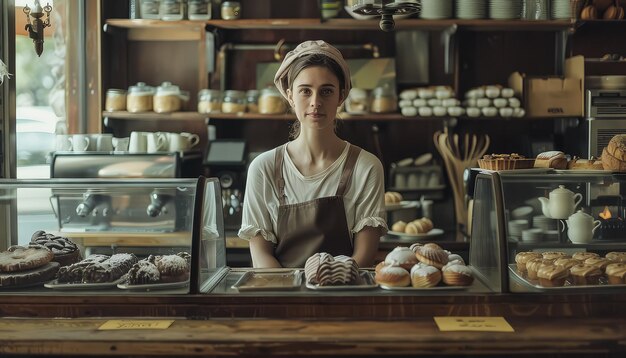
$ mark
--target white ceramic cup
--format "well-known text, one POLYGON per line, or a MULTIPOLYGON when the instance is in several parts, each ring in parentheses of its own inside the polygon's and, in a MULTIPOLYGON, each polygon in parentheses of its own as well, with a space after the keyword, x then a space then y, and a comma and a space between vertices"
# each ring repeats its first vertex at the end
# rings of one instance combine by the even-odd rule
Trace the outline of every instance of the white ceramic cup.
POLYGON ((72 141, 71 139, 72 135, 62 134, 57 134, 55 138, 55 150, 58 151, 71 151, 72 149, 72 141))
POLYGON ((154 133, 145 133, 147 139, 146 150, 149 153, 153 153, 166 151, 168 148, 168 140, 166 134, 161 132, 154 133))
POLYGON ((128 151, 131 153, 145 153, 147 150, 147 139, 146 132, 142 132, 132 131, 130 137, 128 151))
POLYGON ((97 151, 106 152, 113 150, 113 135, 105 133, 103 134, 91 134, 90 139, 95 148, 93 148, 97 151))
POLYGON ((185 151, 190 149, 199 143, 199 137, 197 134, 182 132, 184 133, 168 133, 167 137, 169 145, 168 146, 169 151, 173 152, 178 151, 185 151))
POLYGON ((118 151, 123 152, 128 151, 129 145, 129 137, 117 138, 117 137, 112 139, 112 143, 115 151, 118 151))
POLYGON ((89 135, 87 134, 73 134, 70 139, 72 148, 74 152, 84 152, 89 150, 90 148, 91 140, 89 135))

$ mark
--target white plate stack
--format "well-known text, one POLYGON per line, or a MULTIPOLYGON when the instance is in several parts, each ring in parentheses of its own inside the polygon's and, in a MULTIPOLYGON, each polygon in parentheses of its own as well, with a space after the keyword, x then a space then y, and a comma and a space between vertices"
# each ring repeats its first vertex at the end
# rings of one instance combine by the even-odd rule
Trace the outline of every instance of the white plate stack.
POLYGON ((520 239, 522 236, 523 231, 529 229, 529 222, 526 220, 510 220, 508 223, 508 230, 509 236, 516 239, 520 239))
POLYGON ((557 228, 555 220, 542 215, 537 215, 539 216, 534 216, 532 220, 533 226, 534 228, 538 228, 543 230, 544 231, 551 231, 556 229, 557 228))
POLYGON ((571 9, 572 9, 571 5, 570 0, 553 0, 551 10, 551 19, 570 19, 572 16, 571 9))
POLYGON ((422 0, 422 7, 420 15, 420 18, 425 19, 444 19, 451 18, 453 14, 452 0, 422 0))
POLYGON ((489 7, 489 17, 493 19, 499 19, 503 20, 510 19, 516 19, 520 18, 522 11, 522 4, 521 0, 490 0, 489 7))
POLYGON ((480 19, 487 18, 487 14, 488 14, 486 5, 488 0, 456 0, 456 18, 463 19, 480 19))
POLYGON ((535 228, 530 228, 532 229, 527 229, 522 231, 522 237, 521 235, 522 242, 529 243, 535 243, 543 241, 544 233, 541 229, 535 228))

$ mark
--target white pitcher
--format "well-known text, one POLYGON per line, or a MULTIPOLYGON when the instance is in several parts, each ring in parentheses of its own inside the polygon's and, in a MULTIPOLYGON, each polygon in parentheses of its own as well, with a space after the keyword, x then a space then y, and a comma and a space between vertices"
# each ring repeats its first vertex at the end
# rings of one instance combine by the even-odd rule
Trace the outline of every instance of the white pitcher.
POLYGON ((591 215, 587 214, 581 210, 580 210, 573 214, 566 220, 568 229, 567 235, 571 242, 577 244, 588 243, 592 241, 595 231, 601 224, 600 220, 595 220, 591 215))

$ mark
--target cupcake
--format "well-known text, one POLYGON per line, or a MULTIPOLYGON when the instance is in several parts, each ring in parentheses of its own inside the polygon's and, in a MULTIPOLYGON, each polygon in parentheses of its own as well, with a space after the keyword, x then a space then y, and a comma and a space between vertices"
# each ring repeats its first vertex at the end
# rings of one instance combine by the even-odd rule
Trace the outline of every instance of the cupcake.
POLYGON ((540 285, 546 287, 559 287, 564 285, 566 280, 569 275, 569 271, 561 266, 547 266, 543 267, 538 270, 537 275, 540 285))
POLYGON ((538 258, 542 258, 542 254, 535 252, 520 252, 515 255, 515 260, 517 267, 518 272, 523 273, 527 272, 526 271, 526 263, 531 260, 534 259, 538 258))
POLYGON ((395 262, 400 266, 409 272, 411 269, 418 261, 413 251, 406 247, 398 246, 388 253, 385 259, 385 264, 389 265, 395 262))
POLYGON ((577 252, 572 255, 572 258, 582 262, 590 258, 595 258, 600 256, 596 253, 590 252, 577 252))
POLYGON ((589 265, 583 264, 581 265, 577 265, 570 268, 570 276, 574 285, 597 285, 600 279, 603 275, 603 271, 597 267, 589 265))
POLYGON ((582 264, 582 262, 572 258, 561 258, 554 261, 554 265, 563 267, 567 269, 569 269, 573 266, 577 265, 582 264))
POLYGON ((584 261, 584 264, 594 266, 604 271, 607 265, 608 265, 615 262, 606 258, 598 257, 592 257, 584 261))
POLYGON ((605 271, 609 284, 626 284, 626 263, 612 263, 607 266, 605 271))
POLYGON ((451 265, 444 268, 443 273, 443 282, 448 285, 453 286, 468 286, 472 284, 474 279, 472 271, 468 266, 462 265, 451 265))
POLYGON ((528 278, 533 280, 537 280, 537 274, 539 270, 543 267, 552 266, 554 265, 554 260, 549 260, 541 258, 537 258, 539 259, 533 259, 529 261, 526 263, 527 275, 528 278))
POLYGON ((610 252, 605 255, 605 257, 608 259, 617 263, 626 263, 626 252, 610 252))
POLYGON ((421 264, 418 264, 413 266, 410 273, 412 287, 417 288, 421 288, 434 287, 441 281, 442 277, 441 271, 435 267, 421 264))
POLYGON ((543 251, 542 256, 544 259, 555 260, 561 258, 563 258, 570 257, 570 256, 563 252, 544 252, 543 251))

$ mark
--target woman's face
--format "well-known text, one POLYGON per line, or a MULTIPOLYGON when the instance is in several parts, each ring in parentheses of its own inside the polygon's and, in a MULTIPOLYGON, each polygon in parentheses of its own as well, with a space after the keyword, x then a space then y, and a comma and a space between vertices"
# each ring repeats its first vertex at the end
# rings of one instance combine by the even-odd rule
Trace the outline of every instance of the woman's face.
POLYGON ((304 127, 315 129, 321 129, 330 127, 334 129, 334 121, 338 107, 343 99, 342 96, 338 78, 332 71, 325 67, 317 66, 304 68, 297 76, 293 82, 292 88, 287 91, 290 103, 298 119, 304 127))

